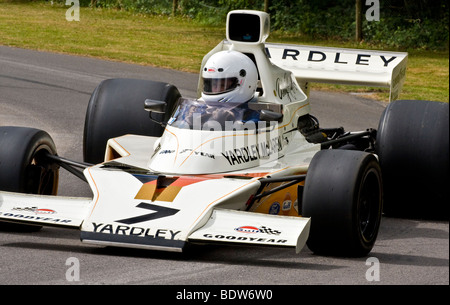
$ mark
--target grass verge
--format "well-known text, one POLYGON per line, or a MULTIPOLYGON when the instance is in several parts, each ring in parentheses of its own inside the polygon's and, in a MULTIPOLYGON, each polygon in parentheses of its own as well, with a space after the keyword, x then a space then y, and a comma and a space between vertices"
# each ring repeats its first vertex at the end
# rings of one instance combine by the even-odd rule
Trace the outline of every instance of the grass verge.
MULTIPOLYGON (((180 17, 154 16, 135 14, 128 12, 106 9, 80 8, 80 22, 66 20, 65 15, 69 6, 47 2, 28 2, 8 0, 0 0, 0 45, 95 57, 105 59, 160 67, 190 72, 198 72, 203 56, 225 37, 225 26, 215 27, 202 25, 187 18, 180 17)), ((409 50, 409 60, 406 80, 400 99, 417 99, 449 101, 449 53, 418 50, 409 50)), ((336 85, 314 84, 313 89, 353 92, 387 102, 389 93, 387 89, 336 85)), ((381 47, 325 41, 313 41, 299 37, 286 36, 281 33, 273 33, 269 39, 270 42, 379 49, 381 47)))

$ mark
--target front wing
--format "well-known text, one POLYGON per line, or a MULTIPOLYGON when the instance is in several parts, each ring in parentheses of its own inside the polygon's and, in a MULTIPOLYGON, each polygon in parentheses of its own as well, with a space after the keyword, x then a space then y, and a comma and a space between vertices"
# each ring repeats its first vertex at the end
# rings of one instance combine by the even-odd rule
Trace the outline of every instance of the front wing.
MULTIPOLYGON (((107 220, 112 216, 104 215, 96 215, 99 220, 94 226, 85 224, 89 221, 95 205, 92 199, 67 197, 35 195, 4 192, 0 192, 0 221, 46 226, 53 226, 81 230, 81 240, 86 243, 104 245, 167 251, 181 252, 187 243, 219 243, 233 245, 248 245, 286 247, 293 247, 298 253, 304 246, 309 234, 310 219, 302 217, 282 216, 271 215, 211 207, 210 211, 203 215, 195 229, 183 232, 170 217, 165 218, 164 225, 160 225, 156 230, 151 221, 134 224, 117 223, 107 220), (101 221, 102 217, 106 221, 101 221)), ((130 206, 126 212, 133 213, 142 213, 148 215, 149 211, 140 209, 135 206, 130 206)))
POLYGON ((189 236, 189 241, 196 242, 215 242, 228 244, 239 243, 243 243, 251 245, 271 246, 290 247, 294 247, 297 254, 303 248, 309 235, 310 223, 310 218, 261 214, 238 211, 217 209, 212 214, 206 225, 196 231, 189 236))
POLYGON ((2 221, 27 224, 45 226, 55 226, 75 229, 79 228, 91 208, 91 198, 86 198, 64 197, 35 195, 7 192, 0 191, 0 220, 2 221))

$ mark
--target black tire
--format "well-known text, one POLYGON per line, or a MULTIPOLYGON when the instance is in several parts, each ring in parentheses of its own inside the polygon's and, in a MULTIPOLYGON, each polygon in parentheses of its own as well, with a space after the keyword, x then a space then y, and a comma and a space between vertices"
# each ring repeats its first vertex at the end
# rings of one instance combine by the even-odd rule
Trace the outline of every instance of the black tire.
POLYGON ((385 197, 384 211, 386 216, 424 218, 449 219, 449 103, 422 101, 395 101, 388 105, 381 117, 377 135, 376 148, 383 174, 385 197))
POLYGON ((100 83, 93 93, 90 99, 86 114, 85 121, 83 143, 83 153, 85 162, 96 164, 104 161, 104 157, 107 141, 111 138, 121 136, 125 134, 131 134, 151 136, 161 136, 164 130, 162 126, 156 123, 149 118, 149 114, 144 108, 144 103, 145 99, 150 99, 164 101, 167 103, 166 112, 163 118, 164 123, 168 120, 176 102, 181 96, 178 90, 175 86, 165 83, 135 79, 109 79, 100 83))
POLYGON ((377 237, 381 220, 382 206, 382 185, 381 170, 376 157, 372 154, 359 151, 333 150, 324 150, 317 153, 312 160, 306 177, 302 200, 302 216, 311 217, 311 224, 310 233, 307 243, 309 249, 317 254, 358 257, 367 255, 373 247, 377 237))
MULTIPOLYGON (((47 154, 57 155, 56 147, 51 137, 44 131, 32 128, 3 126, 5 127, 0 127, 0 190, 4 191, 46 195, 57 195, 59 172, 59 167, 49 162, 44 155, 47 154)), ((42 226, 20 225, 16 225, 1 223, 1 228, 10 230, 33 231, 39 230, 42 226)))

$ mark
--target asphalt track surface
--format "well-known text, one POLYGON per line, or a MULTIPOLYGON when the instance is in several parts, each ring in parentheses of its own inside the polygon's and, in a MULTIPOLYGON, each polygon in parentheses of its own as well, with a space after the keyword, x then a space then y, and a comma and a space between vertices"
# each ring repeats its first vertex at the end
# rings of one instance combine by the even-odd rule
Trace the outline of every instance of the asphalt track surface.
MULTIPOLYGON (((86 245, 79 241, 79 231, 54 228, 45 228, 36 233, 0 232, 0 284, 125 284, 176 285, 238 285, 255 284, 259 285, 358 284, 364 285, 391 284, 449 284, 449 221, 441 221, 388 218, 384 216, 377 242, 369 256, 362 258, 334 258, 315 255, 305 247, 298 255, 294 250, 271 248, 212 246, 197 246, 184 254, 86 245), (75 258, 79 263, 79 281, 68 281, 66 275, 74 265, 68 258, 75 258), (378 273, 372 272, 378 266, 378 273)), ((0 46, 0 126, 13 125, 40 128, 50 133, 56 143, 60 155, 70 159, 82 161, 82 141, 85 111, 92 91, 104 79, 121 77, 145 79, 169 82, 177 86, 183 96, 195 97, 198 75, 194 74, 88 58, 40 52, 0 46)), ((312 113, 318 117, 323 127, 343 126, 347 130, 364 130, 369 127, 377 128, 379 117, 385 106, 381 103, 353 95, 312 91, 311 97, 312 113)), ((60 195, 90 197, 91 193, 87 185, 70 175, 62 172, 60 180, 60 195)))

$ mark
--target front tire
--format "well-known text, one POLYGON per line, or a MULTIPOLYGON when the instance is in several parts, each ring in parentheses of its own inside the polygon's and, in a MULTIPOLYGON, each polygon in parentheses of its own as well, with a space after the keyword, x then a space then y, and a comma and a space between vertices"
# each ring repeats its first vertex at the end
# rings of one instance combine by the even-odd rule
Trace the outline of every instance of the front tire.
MULTIPOLYGON (((57 155, 56 147, 51 137, 44 131, 32 128, 3 126, 5 127, 0 127, 0 190, 4 191, 45 195, 57 195, 59 172, 59 167, 49 161, 46 154, 57 155)), ((2 229, 15 230, 38 231, 42 226, 20 225, 1 223, 2 229)))
POLYGON ((309 167, 304 186, 302 202, 302 216, 311 217, 310 235, 307 244, 309 249, 316 254, 358 257, 367 255, 375 244, 381 220, 382 206, 382 185, 381 170, 377 160, 373 154, 357 151, 333 150, 322 150, 315 155, 309 167))
POLYGON ((100 83, 91 96, 86 113, 84 129, 83 146, 84 161, 95 164, 103 162, 106 148, 106 144, 109 139, 127 134, 133 134, 158 137, 162 135, 164 128, 149 118, 149 114, 144 108, 144 100, 149 99, 163 101, 167 104, 165 113, 162 121, 166 123, 171 114, 173 108, 176 102, 181 96, 178 90, 175 86, 166 83, 135 79, 109 79, 100 83))

